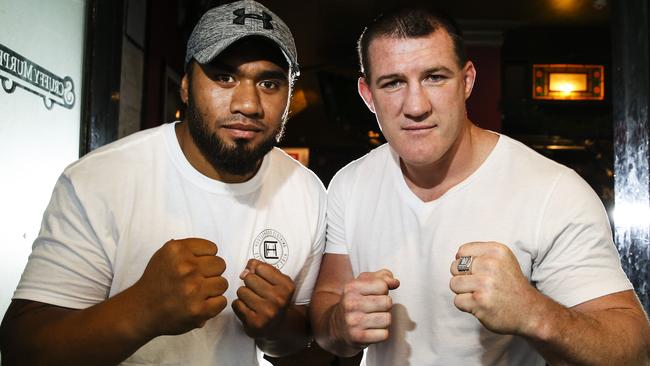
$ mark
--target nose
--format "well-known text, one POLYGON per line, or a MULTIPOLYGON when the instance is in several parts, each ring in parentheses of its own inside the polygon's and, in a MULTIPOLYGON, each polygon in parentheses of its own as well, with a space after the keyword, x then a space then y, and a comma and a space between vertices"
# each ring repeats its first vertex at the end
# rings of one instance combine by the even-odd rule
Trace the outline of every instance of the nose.
POLYGON ((254 82, 246 80, 244 80, 234 87, 230 104, 230 112, 233 114, 241 114, 251 118, 258 118, 263 117, 263 110, 260 99, 259 93, 254 82))
POLYGON ((403 106, 403 112, 406 117, 416 121, 421 121, 427 118, 432 113, 432 105, 425 90, 422 85, 417 84, 413 84, 408 86, 408 92, 405 98, 403 106))

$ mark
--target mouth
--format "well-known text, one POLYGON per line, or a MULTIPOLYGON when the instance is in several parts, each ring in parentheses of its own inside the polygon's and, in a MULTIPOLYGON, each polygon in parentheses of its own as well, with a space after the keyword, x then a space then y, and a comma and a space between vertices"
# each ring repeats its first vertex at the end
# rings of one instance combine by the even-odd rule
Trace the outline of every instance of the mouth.
POLYGON ((430 130, 435 128, 439 125, 435 124, 434 125, 418 124, 413 124, 415 125, 411 125, 403 126, 402 129, 403 130, 407 132, 422 132, 430 130))
POLYGON ((261 127, 256 124, 244 122, 237 122, 228 124, 222 126, 223 129, 227 131, 230 136, 234 139, 251 139, 257 134, 263 131, 261 127))

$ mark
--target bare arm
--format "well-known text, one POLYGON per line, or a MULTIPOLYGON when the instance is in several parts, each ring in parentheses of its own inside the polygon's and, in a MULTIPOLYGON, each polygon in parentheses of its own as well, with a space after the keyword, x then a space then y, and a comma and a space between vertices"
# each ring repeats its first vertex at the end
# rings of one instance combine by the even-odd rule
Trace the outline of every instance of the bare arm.
POLYGON ((316 341, 322 348, 340 356, 351 356, 358 353, 363 349, 361 345, 353 345, 347 344, 344 338, 340 333, 340 327, 336 324, 340 323, 339 315, 334 315, 335 310, 341 299, 345 284, 354 279, 348 255, 325 254, 322 260, 320 271, 312 297, 310 308, 310 315, 314 336, 316 341))
POLYGON ((606 365, 650 365, 650 326, 637 298, 633 291, 629 290, 601 297, 570 308, 566 308, 546 297, 538 303, 535 312, 541 321, 533 327, 533 331, 527 337, 531 344, 553 365, 571 365, 575 364, 606 365))
POLYGON ((121 362, 152 338, 148 333, 143 321, 145 316, 131 293, 136 291, 130 289, 108 300, 84 310, 75 310, 32 301, 13 300, 5 316, 1 328, 1 350, 3 358, 3 365, 41 364, 64 365, 87 365, 91 359, 95 365, 113 365, 121 362))
POLYGON ((3 364, 100 365, 113 365, 125 359, 154 337, 165 334, 180 334, 201 326, 209 319, 217 315, 226 306, 226 300, 222 295, 228 286, 221 274, 225 268, 223 260, 215 255, 217 250, 216 245, 201 239, 185 239, 168 242, 154 254, 142 276, 133 286, 105 301, 83 310, 74 310, 37 302, 20 300, 13 301, 3 321, 0 332, 0 347, 3 357, 3 364))
POLYGON ((321 347, 339 356, 347 357, 355 355, 369 344, 382 342, 388 339, 391 316, 392 301, 388 295, 389 290, 397 288, 399 283, 388 270, 380 270, 376 272, 360 274, 358 278, 354 278, 348 255, 325 254, 321 264, 320 272, 310 306, 310 315, 315 339, 321 347))

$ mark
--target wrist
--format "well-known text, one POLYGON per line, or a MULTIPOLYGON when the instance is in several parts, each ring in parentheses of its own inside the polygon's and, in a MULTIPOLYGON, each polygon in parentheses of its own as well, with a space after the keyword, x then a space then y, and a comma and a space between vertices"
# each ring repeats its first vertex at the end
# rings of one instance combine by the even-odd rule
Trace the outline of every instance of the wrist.
POLYGON ((525 314, 523 325, 519 331, 519 335, 532 341, 537 342, 546 342, 557 333, 557 320, 561 313, 568 310, 556 303, 537 291, 537 295, 529 307, 530 311, 525 314))
POLYGON ((140 289, 137 283, 114 297, 115 300, 120 302, 121 316, 115 318, 119 319, 119 325, 126 336, 133 340, 145 343, 163 333, 158 330, 159 322, 155 314, 155 310, 162 304, 148 304, 146 295, 140 289))
POLYGON ((345 310, 341 302, 340 302, 332 307, 329 326, 331 339, 337 350, 336 354, 340 356, 347 357, 353 356, 365 348, 366 346, 357 343, 350 339, 347 324, 345 318, 345 310))

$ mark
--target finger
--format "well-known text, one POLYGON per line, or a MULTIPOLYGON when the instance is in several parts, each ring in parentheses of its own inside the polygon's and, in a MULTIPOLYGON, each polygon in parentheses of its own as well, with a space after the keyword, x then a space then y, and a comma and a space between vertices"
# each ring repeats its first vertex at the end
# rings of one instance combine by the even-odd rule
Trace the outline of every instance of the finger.
POLYGON ((200 238, 187 238, 183 239, 175 240, 181 243, 188 249, 196 256, 206 256, 208 255, 215 256, 218 250, 217 245, 212 242, 208 240, 200 238))
POLYGON ((383 278, 394 278, 394 276, 392 272, 389 270, 384 268, 374 272, 368 272, 365 274, 372 277, 383 278))
POLYGON ((286 276, 279 270, 273 266, 266 263, 261 263, 256 266, 254 274, 265 280, 267 282, 273 285, 278 285, 290 283, 294 283, 293 282, 290 277, 286 276))
POLYGON ((226 268, 226 264, 222 257, 214 256, 201 256, 197 258, 197 264, 199 273, 205 277, 209 277, 218 276, 222 275, 226 268))
POLYGON ((253 318, 251 317, 255 316, 255 312, 248 307, 244 302, 239 299, 238 299, 234 301, 233 302, 231 306, 235 314, 242 322, 247 323, 247 320, 253 318))
POLYGON ((450 288, 455 294, 470 293, 475 291, 479 288, 478 279, 476 276, 466 276, 460 275, 462 276, 456 276, 451 278, 450 283, 450 288))
POLYGON ((481 263, 485 260, 484 256, 473 255, 475 256, 468 256, 471 257, 471 261, 469 264, 469 271, 459 271, 458 268, 461 259, 459 258, 451 262, 450 271, 453 276, 466 276, 475 274, 480 273, 481 263))
POLYGON ((202 282, 202 290, 206 298, 211 297, 220 296, 227 290, 228 286, 228 281, 223 277, 220 276, 207 278, 202 282))
POLYGON ((387 285, 390 290, 392 290, 398 288, 400 284, 399 280, 395 278, 393 273, 389 270, 384 268, 375 272, 367 273, 371 277, 381 278, 387 285))
POLYGON ((245 268, 240 275, 240 279, 244 280, 244 277, 250 273, 256 273, 257 268, 260 264, 264 264, 264 262, 254 259, 249 259, 247 263, 245 268))
POLYGON ((274 286, 267 281, 256 274, 248 274, 244 280, 244 285, 255 293, 263 297, 263 295, 271 293, 274 291, 274 286))
POLYGON ((366 329, 386 329, 390 326, 391 322, 391 312, 376 312, 374 313, 365 314, 363 321, 361 326, 366 329))
POLYGON ((250 289, 250 288, 241 286, 236 293, 239 300, 245 304, 248 308, 255 312, 263 310, 264 306, 269 304, 265 304, 264 300, 261 296, 250 289))
POLYGON ((360 337, 356 340, 359 344, 364 345, 375 343, 379 343, 385 341, 389 338, 389 333, 388 329, 367 329, 360 332, 360 337))
POLYGON ((464 293, 454 296, 454 305, 460 310, 464 312, 471 313, 477 306, 472 293, 464 293))
POLYGON ((366 295, 364 296, 358 296, 351 298, 345 298, 343 305, 346 311, 351 312, 373 313, 374 312, 389 312, 393 305, 391 297, 386 295, 366 295))
POLYGON ((385 278, 384 280, 387 284, 389 290, 393 290, 398 288, 400 284, 400 282, 398 279, 392 278, 385 278))
POLYGON ((357 279, 350 282, 345 285, 344 289, 344 293, 354 293, 362 295, 387 295, 389 290, 387 284, 384 280, 375 278, 373 279, 357 279))
POLYGON ((205 304, 207 309, 207 314, 209 314, 210 318, 214 317, 221 313, 225 308, 227 304, 227 299, 223 296, 217 296, 213 297, 210 297, 205 300, 205 304))

